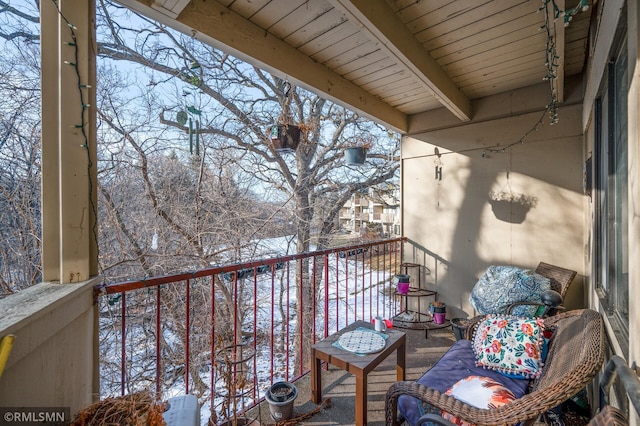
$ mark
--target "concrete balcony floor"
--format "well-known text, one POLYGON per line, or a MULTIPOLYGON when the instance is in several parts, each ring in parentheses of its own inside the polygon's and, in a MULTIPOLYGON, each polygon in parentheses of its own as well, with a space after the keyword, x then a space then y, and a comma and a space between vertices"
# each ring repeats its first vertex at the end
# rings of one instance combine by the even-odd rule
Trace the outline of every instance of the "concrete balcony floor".
MULTIPOLYGON (((299 423, 307 425, 355 425, 355 378, 351 374, 330 365, 328 370, 322 372, 323 400, 330 399, 330 406, 321 408, 318 412, 299 423)), ((427 340, 423 330, 405 330, 407 337, 406 370, 406 380, 414 380, 418 378, 443 355, 446 351, 456 340, 450 327, 445 329, 429 331, 427 340)), ((367 424, 377 426, 384 425, 384 401, 386 392, 391 384, 395 381, 395 353, 393 353, 368 375, 368 403, 367 424)), ((293 416, 296 417, 317 411, 318 406, 311 402, 310 374, 295 382, 298 389, 298 396, 295 403, 293 416)), ((270 416, 269 408, 266 402, 261 405, 259 412, 256 408, 247 416, 251 418, 261 417, 261 424, 267 425, 276 423, 270 416)))

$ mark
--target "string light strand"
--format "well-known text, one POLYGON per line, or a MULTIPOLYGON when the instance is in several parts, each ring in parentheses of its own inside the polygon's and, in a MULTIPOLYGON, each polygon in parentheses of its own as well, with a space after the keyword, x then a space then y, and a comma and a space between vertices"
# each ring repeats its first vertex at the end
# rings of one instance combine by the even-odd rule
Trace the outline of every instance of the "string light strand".
POLYGON ((564 26, 567 27, 577 13, 581 12, 585 12, 590 8, 586 0, 581 0, 575 7, 565 10, 560 10, 554 0, 542 0, 542 5, 537 11, 546 13, 544 23, 539 29, 546 31, 545 59, 546 73, 542 80, 549 82, 550 101, 546 106, 539 120, 517 141, 498 149, 484 149, 482 155, 484 158, 488 152, 502 153, 516 145, 524 143, 526 138, 533 132, 543 123, 545 115, 549 113, 551 126, 559 122, 558 114, 557 83, 559 63, 558 62, 559 57, 557 53, 555 35, 555 22, 562 16, 564 20, 564 26))

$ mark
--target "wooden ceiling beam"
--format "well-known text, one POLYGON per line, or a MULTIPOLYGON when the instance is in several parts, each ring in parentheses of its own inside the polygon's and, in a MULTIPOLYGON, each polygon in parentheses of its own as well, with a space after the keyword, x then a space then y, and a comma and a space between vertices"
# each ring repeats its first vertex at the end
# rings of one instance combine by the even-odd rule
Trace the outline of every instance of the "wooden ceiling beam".
POLYGON ((357 112, 362 115, 402 133, 407 132, 407 115, 364 90, 271 34, 267 31, 244 18, 216 1, 192 0, 176 18, 171 18, 150 6, 155 0, 117 0, 122 4, 145 15, 217 48, 233 55, 251 64, 279 76, 357 112))
POLYGON ((176 18, 182 11, 186 7, 190 0, 153 0, 151 7, 156 10, 157 10, 171 18, 176 18))
POLYGON ((423 46, 397 17, 385 1, 357 0, 330 0, 336 7, 343 11, 350 21, 356 25, 383 49, 393 56, 421 81, 448 110, 461 120, 470 121, 472 116, 471 101, 459 89, 453 81, 423 46))

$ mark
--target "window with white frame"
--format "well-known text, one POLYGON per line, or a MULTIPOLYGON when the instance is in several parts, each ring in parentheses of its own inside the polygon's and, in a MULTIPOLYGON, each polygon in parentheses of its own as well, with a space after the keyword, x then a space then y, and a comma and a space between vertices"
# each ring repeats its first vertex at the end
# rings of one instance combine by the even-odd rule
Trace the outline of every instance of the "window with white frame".
POLYGON ((609 64, 595 108, 595 116, 596 134, 594 150, 594 226, 594 256, 593 261, 595 285, 602 303, 623 346, 627 346, 628 340, 629 302, 628 298, 629 278, 628 167, 627 101, 629 84, 626 39, 626 20, 623 16, 620 20, 617 42, 611 55, 609 64))

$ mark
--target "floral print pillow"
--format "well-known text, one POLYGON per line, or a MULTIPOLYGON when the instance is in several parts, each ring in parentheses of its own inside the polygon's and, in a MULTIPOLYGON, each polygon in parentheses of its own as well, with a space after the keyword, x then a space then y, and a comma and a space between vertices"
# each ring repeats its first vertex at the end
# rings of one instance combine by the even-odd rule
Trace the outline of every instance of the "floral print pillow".
POLYGON ((534 378, 539 377, 543 364, 542 353, 544 324, 540 318, 521 318, 505 315, 489 315, 480 322, 476 330, 473 341, 473 348, 476 358, 476 365, 495 370, 510 377, 523 378, 534 378))

